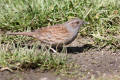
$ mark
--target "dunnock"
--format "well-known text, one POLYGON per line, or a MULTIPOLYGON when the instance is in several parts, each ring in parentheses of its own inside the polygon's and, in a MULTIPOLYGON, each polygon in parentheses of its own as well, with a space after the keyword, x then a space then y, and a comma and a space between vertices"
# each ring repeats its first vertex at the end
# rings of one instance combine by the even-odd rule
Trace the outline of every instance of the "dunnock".
POLYGON ((30 36, 34 38, 36 38, 42 42, 43 43, 54 46, 60 46, 64 44, 66 45, 71 43, 77 36, 80 26, 82 26, 85 22, 82 20, 78 18, 73 18, 75 19, 72 19, 62 24, 58 24, 51 26, 43 27, 32 32, 22 32, 8 33, 6 34, 13 35, 19 35, 30 36))

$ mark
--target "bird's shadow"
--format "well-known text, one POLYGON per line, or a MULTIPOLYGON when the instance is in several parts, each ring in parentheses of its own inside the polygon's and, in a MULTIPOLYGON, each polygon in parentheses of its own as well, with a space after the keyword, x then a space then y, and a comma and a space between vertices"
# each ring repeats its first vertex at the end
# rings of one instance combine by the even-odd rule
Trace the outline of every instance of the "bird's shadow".
MULTIPOLYGON (((76 54, 81 53, 85 51, 87 51, 92 48, 96 48, 90 44, 85 44, 85 45, 78 47, 66 47, 67 53, 70 54, 76 54)), ((57 51, 61 52, 63 48, 61 47, 62 48, 59 50, 57 51)))

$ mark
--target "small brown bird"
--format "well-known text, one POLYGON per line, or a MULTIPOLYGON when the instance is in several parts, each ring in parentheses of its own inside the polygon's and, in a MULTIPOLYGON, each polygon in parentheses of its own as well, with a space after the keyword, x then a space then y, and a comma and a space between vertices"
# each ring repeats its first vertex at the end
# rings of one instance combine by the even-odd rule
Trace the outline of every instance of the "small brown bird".
POLYGON ((36 38, 42 42, 40 43, 43 43, 54 46, 60 46, 64 44, 66 45, 71 43, 77 36, 78 32, 80 28, 80 26, 81 26, 86 23, 87 22, 85 22, 82 20, 78 18, 74 18, 74 19, 68 21, 62 24, 58 24, 51 26, 44 27, 36 30, 32 32, 22 32, 8 33, 10 35, 20 35, 29 36, 35 38, 36 38))

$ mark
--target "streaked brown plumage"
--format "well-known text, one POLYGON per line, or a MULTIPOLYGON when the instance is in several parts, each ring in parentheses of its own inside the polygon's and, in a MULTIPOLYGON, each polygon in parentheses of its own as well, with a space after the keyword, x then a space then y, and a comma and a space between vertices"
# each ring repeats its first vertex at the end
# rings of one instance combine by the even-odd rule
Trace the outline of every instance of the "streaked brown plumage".
POLYGON ((57 24, 53 26, 49 26, 38 29, 32 32, 22 32, 10 33, 7 34, 11 35, 19 35, 30 36, 36 38, 42 42, 43 43, 54 46, 59 46, 64 44, 66 45, 72 42, 77 36, 80 26, 82 26, 83 23, 84 25, 84 21, 83 21, 78 18, 74 18, 74 19, 68 21, 62 24, 57 24))

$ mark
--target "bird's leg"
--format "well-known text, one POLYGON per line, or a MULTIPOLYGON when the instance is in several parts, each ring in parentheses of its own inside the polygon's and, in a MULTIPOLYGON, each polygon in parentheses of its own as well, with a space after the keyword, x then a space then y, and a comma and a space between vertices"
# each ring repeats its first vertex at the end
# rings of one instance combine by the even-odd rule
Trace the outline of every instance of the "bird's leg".
POLYGON ((51 49, 54 53, 58 53, 57 52, 54 48, 50 47, 50 51, 51 49))
POLYGON ((51 50, 55 53, 57 53, 57 51, 53 48, 52 47, 50 44, 50 50, 51 50))

